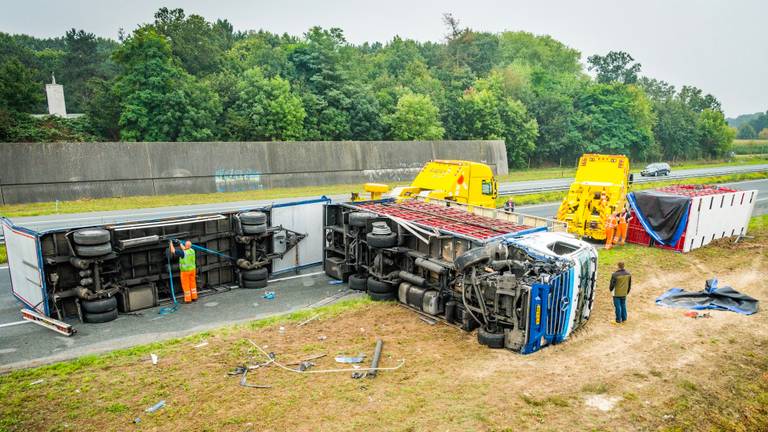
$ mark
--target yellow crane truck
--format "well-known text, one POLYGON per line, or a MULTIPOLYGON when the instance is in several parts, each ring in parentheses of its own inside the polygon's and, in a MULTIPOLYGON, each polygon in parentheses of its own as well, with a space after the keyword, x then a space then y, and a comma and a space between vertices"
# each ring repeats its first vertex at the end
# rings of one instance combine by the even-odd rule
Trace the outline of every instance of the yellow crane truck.
POLYGON ((612 212, 620 211, 624 208, 629 185, 632 180, 628 157, 621 155, 583 154, 579 160, 575 178, 558 210, 557 219, 567 223, 568 231, 582 237, 587 237, 597 240, 606 240, 605 223, 612 212))
POLYGON ((387 197, 401 199, 418 196, 435 199, 456 201, 460 203, 491 208, 495 208, 498 194, 498 188, 496 180, 491 169, 488 165, 475 162, 459 160, 433 160, 425 164, 410 186, 401 186, 390 189, 388 185, 376 183, 366 183, 363 190, 369 194, 370 198, 362 197, 356 193, 352 194, 352 201, 375 200, 387 197))

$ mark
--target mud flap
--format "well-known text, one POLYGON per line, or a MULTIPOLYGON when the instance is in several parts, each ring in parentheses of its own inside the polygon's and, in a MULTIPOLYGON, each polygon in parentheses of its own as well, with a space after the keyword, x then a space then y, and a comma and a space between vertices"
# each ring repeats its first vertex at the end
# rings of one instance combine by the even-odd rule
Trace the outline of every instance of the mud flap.
POLYGON ((550 288, 548 284, 536 283, 531 287, 530 296, 530 304, 528 322, 528 338, 522 350, 522 354, 527 354, 535 352, 542 348, 546 330, 546 326, 548 318, 547 313, 547 304, 550 288))

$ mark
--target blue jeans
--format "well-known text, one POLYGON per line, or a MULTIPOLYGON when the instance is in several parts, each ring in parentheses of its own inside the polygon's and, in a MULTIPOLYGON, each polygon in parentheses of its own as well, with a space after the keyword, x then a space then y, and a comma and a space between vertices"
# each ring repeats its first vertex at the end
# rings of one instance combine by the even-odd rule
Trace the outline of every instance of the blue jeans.
POLYGON ((620 323, 626 321, 627 319, 626 297, 613 297, 613 301, 615 310, 616 322, 620 323))

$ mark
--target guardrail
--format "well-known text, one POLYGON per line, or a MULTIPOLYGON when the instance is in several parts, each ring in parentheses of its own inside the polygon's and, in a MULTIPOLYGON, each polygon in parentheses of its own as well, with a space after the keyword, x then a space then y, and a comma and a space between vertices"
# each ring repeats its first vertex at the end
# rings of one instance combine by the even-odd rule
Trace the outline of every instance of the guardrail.
MULTIPOLYGON (((759 172, 764 172, 766 168, 756 168, 752 169, 732 170, 703 174, 699 173, 687 174, 670 176, 654 177, 635 177, 633 183, 637 184, 662 181, 672 181, 680 179, 708 177, 720 176, 738 174, 745 174, 759 172)), ((567 191, 570 186, 570 182, 566 185, 541 186, 522 189, 517 189, 509 191, 500 191, 499 195, 503 196, 520 195, 556 191, 567 191)))

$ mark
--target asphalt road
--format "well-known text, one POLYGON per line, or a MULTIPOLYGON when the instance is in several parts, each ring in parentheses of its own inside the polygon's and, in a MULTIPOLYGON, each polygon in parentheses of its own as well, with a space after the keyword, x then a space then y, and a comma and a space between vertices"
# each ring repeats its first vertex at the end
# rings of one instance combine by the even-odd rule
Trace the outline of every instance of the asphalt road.
MULTIPOLYGON (((691 178, 692 176, 705 177, 721 175, 725 173, 742 172, 753 172, 756 170, 764 170, 768 171, 768 164, 760 165, 746 165, 715 167, 681 170, 673 170, 669 176, 657 177, 641 177, 638 170, 634 175, 634 182, 639 183, 654 181, 680 179, 685 178, 691 178)), ((537 188, 558 188, 567 189, 574 179, 572 178, 562 178, 558 179, 551 179, 503 183, 499 185, 499 194, 508 194, 520 191, 526 191, 537 188)))
MULTIPOLYGON (((271 301, 261 298, 264 290, 237 289, 202 298, 198 303, 183 306, 175 314, 160 316, 157 308, 143 311, 140 315, 122 315, 114 322, 103 324, 88 324, 73 322, 78 331, 75 336, 68 338, 33 324, 20 321, 20 305, 11 294, 8 267, 0 265, 0 371, 59 361, 93 353, 103 352, 186 335, 236 322, 252 320, 337 300, 340 295, 350 294, 345 285, 335 285, 322 273, 319 267, 302 271, 306 276, 273 281, 268 289, 276 292, 277 298, 271 301)), ((71 227, 118 222, 122 220, 150 219, 194 212, 214 212, 229 209, 256 207, 268 204, 264 201, 250 201, 238 203, 213 204, 132 211, 120 211, 78 215, 57 215, 14 219, 15 223, 38 230, 67 226, 71 227)), ((743 189, 758 189, 758 197, 754 215, 768 214, 768 180, 755 180, 723 185, 743 189)), ((517 207, 519 212, 550 218, 556 213, 559 202, 517 207)), ((330 197, 334 199, 342 199, 346 197, 330 197)), ((291 201, 287 199, 273 202, 291 201)))

